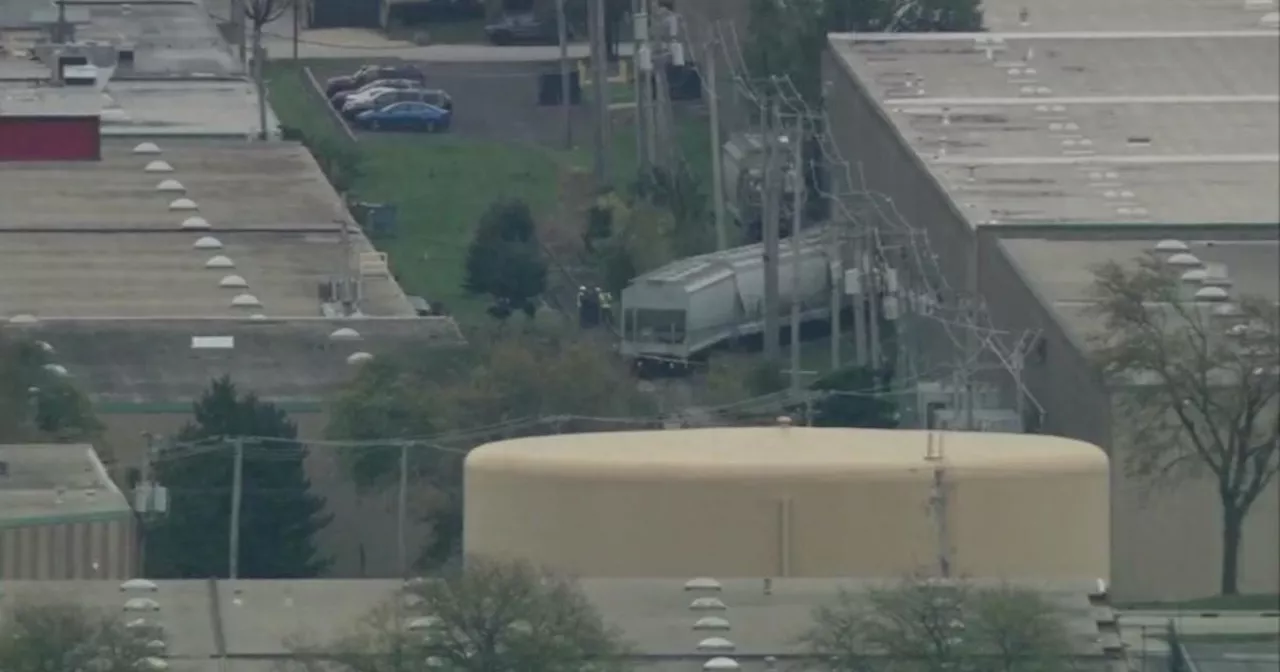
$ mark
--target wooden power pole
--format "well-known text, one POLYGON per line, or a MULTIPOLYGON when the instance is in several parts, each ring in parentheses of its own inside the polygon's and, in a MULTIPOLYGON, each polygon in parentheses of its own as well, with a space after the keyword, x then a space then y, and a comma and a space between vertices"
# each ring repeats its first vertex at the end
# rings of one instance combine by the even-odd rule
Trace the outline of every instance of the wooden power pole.
POLYGON ((764 255, 764 297, 763 338, 765 359, 769 362, 776 362, 780 353, 779 324, 780 317, 779 284, 779 222, 781 206, 781 181, 778 175, 779 149, 778 145, 781 113, 777 100, 771 103, 770 117, 764 127, 765 165, 762 224, 764 255))

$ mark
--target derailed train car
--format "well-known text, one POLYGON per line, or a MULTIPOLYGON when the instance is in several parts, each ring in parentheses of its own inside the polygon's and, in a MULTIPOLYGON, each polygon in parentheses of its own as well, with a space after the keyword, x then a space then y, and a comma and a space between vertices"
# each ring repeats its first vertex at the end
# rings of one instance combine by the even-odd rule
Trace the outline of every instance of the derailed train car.
MULTIPOLYGON (((686 362, 723 343, 762 333, 764 324, 764 249, 761 243, 679 260, 633 279, 621 294, 619 324, 622 337, 620 352, 627 358, 686 362)), ((793 282, 795 254, 789 240, 781 241, 779 260, 779 314, 785 323, 794 302, 799 302, 802 322, 830 318, 831 291, 838 280, 835 252, 827 246, 824 232, 817 229, 801 237, 799 248, 799 282, 793 282)))

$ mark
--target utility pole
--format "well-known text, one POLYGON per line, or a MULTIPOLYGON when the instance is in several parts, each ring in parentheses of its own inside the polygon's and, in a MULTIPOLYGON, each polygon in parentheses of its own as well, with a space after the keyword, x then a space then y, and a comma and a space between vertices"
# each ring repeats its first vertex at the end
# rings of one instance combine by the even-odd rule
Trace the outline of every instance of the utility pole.
POLYGON ((229 536, 229 579, 233 581, 238 578, 238 567, 240 536, 240 524, 242 500, 243 476, 244 438, 237 437, 233 441, 234 454, 229 536))
POLYGON ((231 0, 231 13, 230 20, 235 37, 235 43, 238 48, 238 55, 242 68, 246 65, 247 61, 246 42, 246 13, 245 0, 231 0))
POLYGON ((869 256, 865 251, 865 232, 858 232, 853 239, 853 258, 855 262, 852 302, 854 336, 855 348, 855 360, 858 366, 867 367, 868 358, 866 298, 869 256))
POLYGON ((605 43, 605 9, 603 5, 604 0, 588 0, 588 13, 590 40, 590 55, 593 79, 592 83, 594 108, 596 118, 594 139, 595 143, 594 161, 595 177, 598 185, 606 185, 609 181, 609 176, 607 156, 610 135, 609 124, 607 66, 608 62, 607 47, 605 43))
POLYGON ((841 320, 843 284, 843 260, 841 254, 839 232, 835 222, 829 222, 827 231, 828 239, 828 258, 830 277, 830 343, 831 371, 840 370, 841 364, 841 320))
POLYGON ((560 94, 563 119, 564 149, 572 149, 572 114, 570 76, 570 66, 568 54, 568 33, 565 9, 565 0, 556 0, 556 8, 559 50, 560 94))
POLYGON ((409 464, 409 443, 403 443, 400 448, 398 500, 397 505, 397 544, 399 576, 403 579, 407 579, 409 574, 409 568, 407 542, 407 507, 409 464))
POLYGON ((296 62, 299 58, 299 41, 300 19, 300 1, 294 0, 291 7, 292 21, 292 34, 291 38, 292 44, 292 59, 296 62))
POLYGON ((778 360, 780 347, 779 338, 779 247, 780 181, 777 174, 778 152, 778 134, 781 128, 779 103, 775 99, 771 104, 770 114, 764 128, 765 144, 765 165, 762 224, 764 256, 764 304, 763 327, 764 354, 767 361, 772 362, 778 360))
POLYGON ((340 226, 341 250, 342 259, 340 283, 340 301, 344 317, 349 317, 354 313, 355 295, 352 267, 353 263, 352 256, 352 246, 351 233, 349 227, 350 225, 343 216, 339 221, 340 226))
POLYGON ((878 372, 882 367, 882 360, 880 331, 882 311, 881 291, 882 285, 882 271, 879 253, 881 249, 879 236, 875 231, 870 231, 872 244, 866 254, 868 261, 868 273, 864 276, 865 280, 867 299, 867 320, 869 343, 868 363, 872 370, 878 372))
POLYGON ((926 461, 933 463, 933 482, 930 500, 931 507, 935 522, 938 566, 941 579, 951 578, 951 555, 948 520, 948 497, 946 476, 944 440, 946 435, 945 431, 936 432, 930 429, 927 433, 927 444, 926 461))
POLYGON ((670 97, 670 89, 667 71, 672 61, 672 45, 675 38, 674 29, 676 18, 672 12, 664 10, 659 13, 660 44, 657 48, 654 66, 656 95, 655 126, 659 151, 658 165, 671 172, 673 166, 672 104, 670 97))
POLYGON ((803 151, 804 123, 802 118, 798 117, 790 141, 792 152, 790 173, 792 196, 791 200, 792 220, 790 241, 791 261, 790 344, 791 374, 790 378, 791 392, 797 395, 801 389, 800 376, 801 351, 800 344, 801 302, 803 297, 801 289, 801 267, 802 261, 801 238, 805 200, 805 183, 803 165, 803 151))
POLYGON ((648 43, 649 36, 648 15, 643 9, 643 0, 632 0, 633 67, 635 106, 636 155, 642 172, 649 167, 651 156, 648 150, 648 111, 652 99, 648 85, 651 72, 651 64, 648 43))
POLYGON ((710 114, 710 129, 713 205, 717 250, 724 250, 728 248, 723 177, 723 150, 721 138, 720 113, 716 64, 716 55, 710 43, 705 51, 704 62, 705 77, 704 84, 708 84, 708 103, 710 114))

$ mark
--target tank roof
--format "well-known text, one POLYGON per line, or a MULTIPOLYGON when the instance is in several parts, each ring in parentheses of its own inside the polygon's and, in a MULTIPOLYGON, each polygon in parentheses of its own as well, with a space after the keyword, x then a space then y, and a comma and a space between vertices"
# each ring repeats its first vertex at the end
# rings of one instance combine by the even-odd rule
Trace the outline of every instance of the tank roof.
POLYGON ((795 427, 746 427, 575 434, 521 438, 487 444, 474 450, 467 459, 468 468, 526 471, 577 471, 616 475, 623 468, 626 474, 681 475, 705 478, 768 474, 778 476, 846 476, 859 473, 912 478, 925 475, 929 452, 942 447, 948 469, 964 472, 1002 472, 1107 469, 1106 453, 1094 445, 1060 437, 1021 434, 795 427))

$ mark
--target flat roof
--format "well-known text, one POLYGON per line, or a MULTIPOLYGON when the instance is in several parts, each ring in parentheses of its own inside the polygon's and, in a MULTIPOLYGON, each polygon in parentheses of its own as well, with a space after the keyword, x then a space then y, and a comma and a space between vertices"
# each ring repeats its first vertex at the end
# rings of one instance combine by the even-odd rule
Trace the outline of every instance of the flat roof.
POLYGON ((110 479, 92 446, 85 444, 0 444, 0 461, 6 464, 7 474, 0 477, 0 527, 12 526, 113 515, 130 515, 132 510, 127 500, 110 479))
MULTIPOLYGON (((285 642, 301 638, 308 644, 322 644, 334 636, 347 633, 367 612, 391 599, 401 582, 381 580, 313 580, 243 581, 158 581, 159 589, 148 595, 162 606, 155 619, 173 633, 171 657, 179 659, 213 655, 213 613, 219 613, 228 655, 250 659, 288 654, 285 642), (212 609, 214 590, 219 608, 212 609)), ((695 647, 704 636, 690 629, 695 618, 688 605, 696 595, 685 591, 683 581, 663 579, 583 579, 579 585, 606 621, 618 627, 640 657, 687 657, 683 670, 695 659, 706 659, 695 647)), ((841 588, 856 590, 885 584, 877 581, 817 580, 774 578, 771 595, 764 595, 760 578, 723 581, 718 597, 731 607, 725 615, 733 626, 728 638, 738 644, 737 656, 801 654, 796 639, 812 622, 812 609, 832 599, 841 588)), ((1099 622, 1109 619, 1109 609, 1089 606, 1090 580, 1077 584, 1025 584, 1041 591, 1062 610, 1076 653, 1085 660, 1103 660, 1102 646, 1120 646, 1116 634, 1100 632, 1099 622)), ((33 596, 64 597, 89 606, 115 610, 127 599, 115 582, 9 581, 1 601, 33 596)))
MULTIPOLYGON (((122 233, 17 233, 0 231, 0 319, 26 313, 44 318, 245 317, 258 313, 278 318, 321 316, 318 286, 341 275, 347 253, 337 233, 260 233, 243 231, 122 233), (223 245, 219 250, 193 249, 195 241, 211 234, 223 245), (236 264, 234 268, 206 269, 208 260, 221 254, 236 264), (232 299, 245 292, 257 298, 261 306, 233 306, 232 299), (222 287, 221 281, 237 276, 248 287, 222 287)), ((361 312, 371 316, 411 316, 415 313, 397 283, 384 274, 362 277, 361 312)), ((371 252, 367 242, 356 233, 362 251, 371 252)), ((157 197, 159 210, 164 211, 163 199, 157 197)))
MULTIPOLYGON (((228 137, 245 139, 259 136, 260 127, 254 87, 248 82, 231 80, 213 81, 184 80, 148 81, 124 81, 115 77, 102 93, 90 86, 57 87, 29 81, 0 83, 0 112, 16 115, 99 115, 102 119, 101 132, 103 136, 152 137, 228 137)), ((273 135, 280 124, 273 111, 267 108, 267 128, 273 135)), ((10 69, 0 64, 0 71, 10 69)))
POLYGON ((1056 0, 982 0, 986 29, 993 31, 1076 30, 1232 30, 1256 28, 1261 15, 1275 10, 1275 1, 1245 10, 1245 0, 1071 0, 1070 4, 1056 0), (1021 25, 1020 11, 1027 9, 1028 26, 1021 25))
MULTIPOLYGON (((1276 76, 1280 53, 1280 32, 1262 29, 1225 32, 1143 26, 1139 20, 1110 25, 1102 33, 1089 21, 1056 23, 1058 16, 1089 14, 1074 3, 1056 12, 1042 1, 1048 17, 1018 31, 996 34, 831 34, 831 46, 951 196, 973 227, 1008 224, 1159 223, 1163 224, 1254 223, 1273 225, 1280 221, 1280 83, 1276 76)), ((1153 0, 1107 3, 1089 0, 1100 16, 1146 15, 1136 7, 1153 0)), ((1256 21, 1257 14, 1234 4, 1212 10, 1256 21)), ((1159 3, 1163 13, 1178 13, 1159 3)))
POLYGON ((340 222, 349 221, 344 206, 305 147, 297 143, 217 139, 158 139, 161 155, 136 155, 132 150, 142 139, 105 139, 103 140, 101 161, 0 163, 0 202, 6 205, 0 216, 0 232, 11 230, 66 231, 100 230, 176 231, 183 220, 195 213, 209 221, 214 231, 249 229, 275 231, 341 231, 340 222), (200 210, 196 212, 171 212, 167 205, 184 194, 159 193, 155 187, 165 179, 177 179, 200 210), (164 160, 174 169, 167 173, 146 173, 143 168, 153 160, 164 160))
MULTIPOLYGON (((75 26, 76 39, 81 42, 94 42, 130 47, 135 51, 133 65, 119 69, 122 77, 230 77, 243 75, 243 70, 221 37, 216 25, 201 2, 193 0, 133 0, 126 2, 79 1, 66 3, 66 19, 75 26)), ((11 50, 34 46, 36 28, 49 25, 57 20, 58 8, 45 0, 6 0, 0 7, 0 28, 27 29, 30 34, 24 36, 16 30, 8 31, 11 50)))
MULTIPOLYGON (((1100 327, 1097 317, 1089 313, 1094 267, 1113 261, 1122 263, 1134 260, 1153 248, 1158 239, 1131 239, 1079 240, 1036 237, 1004 238, 998 242, 1026 281, 1058 318, 1061 324, 1083 345, 1100 327)), ((1229 292, 1234 295, 1252 295, 1280 302, 1280 240, 1237 240, 1216 238, 1207 235, 1198 239, 1183 239, 1192 253, 1207 264, 1222 265, 1233 282, 1229 292)))
POLYGON ((228 374, 241 389, 273 401, 315 401, 349 380, 359 369, 347 360, 350 355, 362 351, 376 356, 424 352, 424 348, 457 346, 465 343, 455 323, 449 318, 384 318, 260 320, 243 319, 125 319, 43 320, 31 325, 0 324, 1 328, 48 343, 53 349, 52 357, 98 402, 129 404, 186 402, 198 398, 214 379, 228 374), (356 330, 359 340, 333 340, 331 334, 342 326, 356 330))
POLYGON ((679 474, 697 473, 739 477, 743 472, 776 474, 815 473, 843 477, 855 472, 902 474, 924 473, 925 456, 941 433, 945 438, 948 469, 967 471, 1034 469, 1106 469, 1108 459, 1100 448, 1075 440, 1058 437, 1017 434, 802 427, 737 427, 578 434, 513 439, 486 444, 475 449, 467 456, 467 468, 564 471, 635 470, 679 474))

